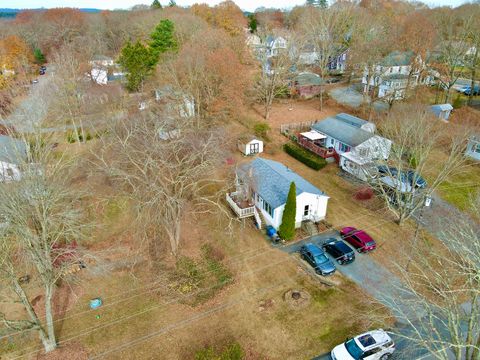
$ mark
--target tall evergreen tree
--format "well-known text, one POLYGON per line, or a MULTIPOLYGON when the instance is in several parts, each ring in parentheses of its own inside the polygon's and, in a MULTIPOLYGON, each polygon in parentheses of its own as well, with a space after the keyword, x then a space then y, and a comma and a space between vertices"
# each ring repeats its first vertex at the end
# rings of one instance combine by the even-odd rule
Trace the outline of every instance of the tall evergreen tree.
POLYGON ((151 8, 154 9, 162 9, 162 6, 160 2, 158 1, 160 0, 154 0, 152 4, 151 3, 151 8))
POLYGON ((171 20, 165 19, 160 22, 155 29, 151 35, 151 39, 150 46, 153 52, 158 56, 163 53, 167 51, 173 51, 177 49, 178 45, 176 40, 174 36, 174 24, 171 20))
POLYGON ((252 34, 256 32, 257 28, 257 20, 255 14, 250 14, 249 16, 248 14, 249 24, 249 29, 252 34))
POLYGON ((177 6, 176 1, 174 0, 170 0, 169 5, 169 7, 173 7, 177 6))
POLYGON ((44 55, 40 49, 39 48, 35 48, 34 50, 34 54, 35 62, 40 65, 44 64, 46 61, 46 59, 44 55))
POLYGON ((144 80, 150 75, 158 61, 158 55, 149 48, 142 44, 142 43, 138 41, 134 44, 128 42, 124 47, 119 58, 119 63, 121 66, 127 73, 126 77, 127 81, 127 89, 131 91, 139 91, 143 85, 144 80))
POLYGON ((282 222, 279 228, 279 233, 280 237, 286 240, 292 240, 295 235, 295 228, 296 206, 296 187, 294 182, 291 182, 286 204, 284 209, 282 218, 282 222))

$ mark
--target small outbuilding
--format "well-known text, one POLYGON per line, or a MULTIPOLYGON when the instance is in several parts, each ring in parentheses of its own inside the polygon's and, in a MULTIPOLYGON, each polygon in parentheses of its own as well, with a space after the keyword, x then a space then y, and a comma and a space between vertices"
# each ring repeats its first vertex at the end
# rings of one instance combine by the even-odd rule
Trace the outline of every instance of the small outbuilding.
POLYGON ((297 75, 293 80, 292 86, 300 97, 305 98, 311 98, 319 94, 321 90, 322 81, 321 77, 317 74, 309 72, 302 72, 297 75))
POLYGON ((452 110, 453 110, 453 106, 451 104, 447 103, 445 104, 439 104, 433 105, 430 107, 431 113, 432 111, 435 115, 435 116, 443 120, 448 121, 450 115, 452 110))
POLYGON ((238 141, 238 148, 245 156, 255 155, 263 152, 263 141, 256 138, 257 137, 251 136, 242 136, 238 141))

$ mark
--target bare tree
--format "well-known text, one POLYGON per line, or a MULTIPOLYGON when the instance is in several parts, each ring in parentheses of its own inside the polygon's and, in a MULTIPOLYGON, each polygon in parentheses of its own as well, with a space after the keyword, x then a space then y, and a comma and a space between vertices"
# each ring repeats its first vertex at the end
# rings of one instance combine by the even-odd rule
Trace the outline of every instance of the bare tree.
MULTIPOLYGON (((275 33, 269 37, 276 39, 286 39, 285 47, 281 46, 275 49, 262 48, 258 54, 258 58, 261 64, 261 69, 256 76, 253 88, 253 97, 263 105, 265 119, 268 120, 269 118, 274 99, 282 95, 288 95, 290 83, 292 79, 292 68, 297 64, 298 58, 298 52, 296 48, 300 45, 300 39, 296 38, 293 33, 287 38, 282 37, 279 33, 275 33)), ((267 38, 266 34, 261 34, 264 40, 267 38)))
POLYGON ((148 238, 149 253, 156 259, 161 256, 162 240, 168 240, 171 252, 175 255, 179 254, 182 222, 185 217, 208 211, 214 206, 219 206, 223 183, 216 175, 218 166, 221 162, 224 150, 223 146, 225 134, 218 130, 202 128, 193 119, 166 115, 157 108, 152 108, 133 119, 120 120, 109 131, 111 136, 105 139, 102 147, 97 153, 100 164, 110 177, 122 187, 131 200, 136 210, 138 223, 148 238))
MULTIPOLYGON (((353 27, 353 15, 352 17, 353 6, 344 5, 332 7, 326 9, 310 6, 305 10, 301 23, 301 31, 305 34, 307 44, 313 45, 316 55, 316 60, 322 80, 324 81, 329 72, 328 67, 334 56, 339 55, 340 52, 346 49, 349 37, 353 27)), ((321 85, 320 90, 320 110, 323 110, 323 88, 321 85)))
POLYGON ((401 104, 394 109, 380 127, 381 134, 393 142, 390 153, 389 159, 382 164, 383 173, 371 180, 373 185, 396 218, 397 222, 401 224, 415 213, 441 184, 446 178, 465 165, 464 153, 467 136, 467 131, 453 128, 439 121, 431 115, 423 105, 407 105, 401 104), (428 185, 422 182, 422 177, 429 173, 428 185), (442 157, 442 163, 437 162, 438 156, 442 157))
POLYGON ((394 331, 408 343, 408 347, 424 353, 423 358, 434 358, 440 360, 456 359, 477 360, 480 356, 480 284, 479 280, 480 260, 480 241, 478 224, 466 220, 456 219, 440 219, 436 226, 443 230, 441 236, 445 244, 445 248, 432 247, 425 241, 415 248, 412 264, 407 271, 404 266, 398 266, 398 272, 404 281, 399 292, 402 295, 386 300, 394 310, 403 326, 394 331))
POLYGON ((0 319, 8 329, 19 330, 31 329, 37 331, 46 352, 53 351, 57 347, 54 325, 54 316, 52 308, 55 289, 58 282, 74 264, 79 263, 76 241, 82 238, 85 226, 81 203, 81 192, 72 187, 72 164, 54 154, 48 139, 36 135, 23 142, 16 143, 16 153, 21 172, 17 181, 1 184, 0 189, 0 212, 2 216, 2 223, 0 229, 0 282, 2 286, 1 296, 8 302, 16 302, 22 304, 26 313, 24 318, 19 318, 18 314, 0 313, 0 319), (35 308, 32 299, 36 293, 31 293, 35 288, 39 289, 45 303, 43 311, 35 308))
MULTIPOLYGON (((449 102, 451 89, 461 75, 465 65, 466 55, 469 48, 468 39, 472 23, 472 18, 462 21, 451 14, 445 14, 440 17, 438 25, 441 38, 435 56, 436 59, 432 61, 432 66, 437 72, 437 79, 445 91, 444 102, 449 102)), ((475 31, 478 29, 471 29, 475 31)))

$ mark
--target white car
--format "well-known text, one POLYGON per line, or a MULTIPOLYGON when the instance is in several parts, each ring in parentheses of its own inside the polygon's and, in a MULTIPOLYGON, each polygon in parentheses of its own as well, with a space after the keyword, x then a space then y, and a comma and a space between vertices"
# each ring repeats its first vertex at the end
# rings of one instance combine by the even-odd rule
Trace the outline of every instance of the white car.
POLYGON ((331 356, 333 360, 386 360, 391 356, 395 349, 395 345, 390 336, 382 329, 371 331, 357 336, 352 339, 349 339, 344 343, 335 347, 331 352, 331 356))

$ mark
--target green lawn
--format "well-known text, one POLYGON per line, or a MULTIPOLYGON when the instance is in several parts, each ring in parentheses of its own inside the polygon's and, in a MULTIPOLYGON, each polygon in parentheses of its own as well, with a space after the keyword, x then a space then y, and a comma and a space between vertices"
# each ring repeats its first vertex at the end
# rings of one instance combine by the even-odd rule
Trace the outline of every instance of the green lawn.
POLYGON ((444 199, 462 210, 468 210, 472 200, 475 196, 479 194, 480 186, 480 165, 472 163, 463 171, 452 176, 448 179, 439 187, 439 191, 443 199, 444 199))

